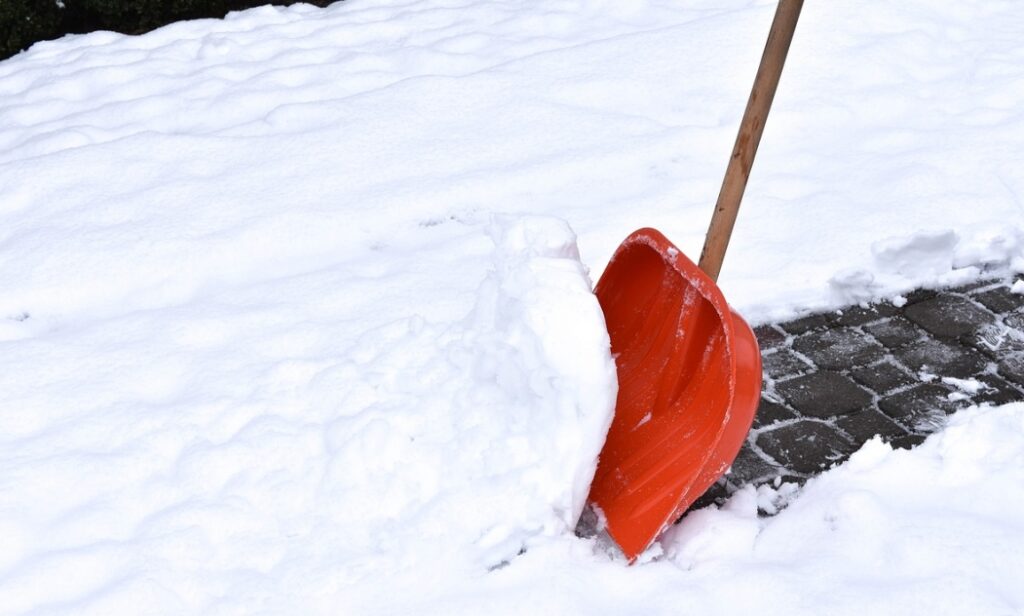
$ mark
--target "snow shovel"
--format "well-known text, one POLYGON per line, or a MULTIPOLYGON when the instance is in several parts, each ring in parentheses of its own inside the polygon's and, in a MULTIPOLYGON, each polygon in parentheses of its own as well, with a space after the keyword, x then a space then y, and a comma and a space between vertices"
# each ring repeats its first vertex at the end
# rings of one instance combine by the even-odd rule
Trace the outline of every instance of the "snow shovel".
POLYGON ((730 309, 716 282, 750 171, 802 5, 802 0, 780 0, 705 241, 698 267, 657 230, 646 228, 634 232, 618 248, 594 290, 604 313, 617 366, 619 388, 614 418, 601 454, 588 500, 604 519, 606 530, 631 562, 729 469, 749 431, 759 402, 762 378, 760 354, 754 334, 746 322, 730 309))

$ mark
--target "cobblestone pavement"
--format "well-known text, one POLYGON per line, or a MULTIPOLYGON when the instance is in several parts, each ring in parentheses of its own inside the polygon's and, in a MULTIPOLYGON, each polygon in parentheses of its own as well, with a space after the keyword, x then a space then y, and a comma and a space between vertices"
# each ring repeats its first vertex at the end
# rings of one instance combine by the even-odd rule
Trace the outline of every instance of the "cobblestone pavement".
POLYGON ((903 306, 881 303, 807 316, 793 321, 755 328, 763 354, 764 384, 760 406, 751 432, 730 473, 696 503, 696 508, 721 499, 747 482, 759 485, 778 480, 798 483, 847 458, 865 442, 878 434, 895 447, 911 448, 942 425, 947 415, 968 405, 1024 400, 1024 295, 1011 292, 1012 279, 1000 279, 950 289, 914 291, 903 306))

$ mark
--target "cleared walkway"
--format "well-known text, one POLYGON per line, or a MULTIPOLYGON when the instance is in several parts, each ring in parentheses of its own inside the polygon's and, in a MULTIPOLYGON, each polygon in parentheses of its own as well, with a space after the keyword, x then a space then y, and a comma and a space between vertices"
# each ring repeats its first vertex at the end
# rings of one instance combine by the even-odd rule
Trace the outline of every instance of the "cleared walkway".
POLYGON ((845 459, 876 434, 897 447, 911 448, 944 423, 946 415, 966 406, 1024 400, 1024 295, 1012 291, 1014 279, 998 279, 950 289, 915 291, 902 306, 882 303, 811 315, 794 321, 762 326, 755 330, 762 349, 764 369, 764 390, 752 431, 731 472, 695 505, 702 506, 721 499, 744 483, 800 482, 845 459))

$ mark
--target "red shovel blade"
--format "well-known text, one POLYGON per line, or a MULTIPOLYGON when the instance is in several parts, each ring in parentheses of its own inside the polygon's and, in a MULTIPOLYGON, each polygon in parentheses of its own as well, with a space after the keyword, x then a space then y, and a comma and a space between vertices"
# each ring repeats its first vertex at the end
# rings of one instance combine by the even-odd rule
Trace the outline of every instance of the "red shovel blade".
POLYGON ((759 348, 750 327, 730 309, 716 284, 655 229, 640 229, 629 236, 618 249, 595 288, 604 313, 617 366, 619 390, 614 418, 599 460, 589 499, 604 515, 609 533, 631 562, 723 474, 735 458, 749 430, 759 402, 762 374, 759 348))

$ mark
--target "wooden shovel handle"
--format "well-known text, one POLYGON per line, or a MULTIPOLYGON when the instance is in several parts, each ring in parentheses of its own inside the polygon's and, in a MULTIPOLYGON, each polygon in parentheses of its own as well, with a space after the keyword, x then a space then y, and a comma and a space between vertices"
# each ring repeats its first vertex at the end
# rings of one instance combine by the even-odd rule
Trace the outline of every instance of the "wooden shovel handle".
POLYGON ((742 198, 771 104, 775 94, 785 60, 804 0, 780 0, 770 30, 765 48, 760 63, 707 234, 698 266, 713 280, 717 281, 742 198))

